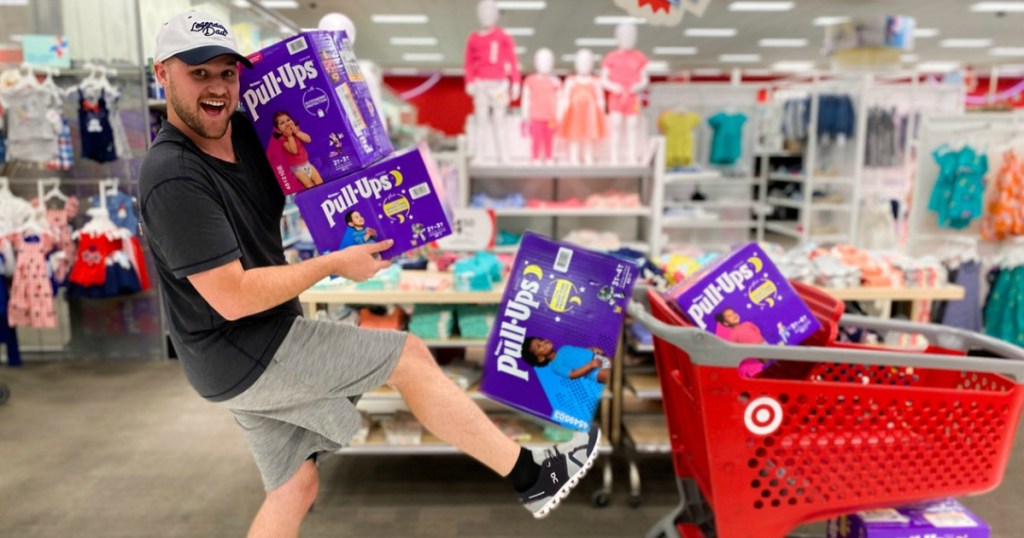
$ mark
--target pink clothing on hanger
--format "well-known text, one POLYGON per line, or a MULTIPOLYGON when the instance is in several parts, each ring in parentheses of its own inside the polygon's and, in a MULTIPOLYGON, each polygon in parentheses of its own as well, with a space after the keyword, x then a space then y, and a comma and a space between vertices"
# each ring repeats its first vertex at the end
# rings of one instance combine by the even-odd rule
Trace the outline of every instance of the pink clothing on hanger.
POLYGON ((597 78, 591 77, 587 80, 582 80, 577 77, 573 76, 568 79, 566 86, 570 92, 568 99, 568 107, 562 119, 560 130, 560 135, 570 141, 597 140, 603 139, 606 133, 605 116, 599 105, 599 82, 597 78))
POLYGON ((519 83, 521 78, 514 41, 501 27, 495 27, 486 33, 472 32, 468 37, 465 56, 465 83, 469 84, 478 79, 491 80, 511 78, 513 83, 519 83))
POLYGON ((15 249, 17 263, 8 306, 8 322, 11 327, 22 326, 37 328, 56 328, 56 317, 54 309, 53 291, 46 262, 46 256, 54 246, 53 239, 47 232, 40 235, 38 243, 27 241, 19 232, 6 236, 15 249))
POLYGON ((532 121, 543 120, 556 120, 557 91, 561 88, 561 81, 556 77, 551 75, 531 74, 523 81, 524 91, 529 91, 529 109, 526 116, 532 121))
MULTIPOLYGON (((46 221, 54 238, 54 247, 64 255, 54 258, 53 268, 54 276, 59 283, 63 283, 67 277, 75 258, 75 245, 72 239, 72 230, 69 223, 77 215, 79 208, 79 200, 74 196, 70 196, 62 208, 46 208, 46 221)), ((39 207, 38 199, 32 199, 32 206, 39 207)))
POLYGON ((608 108, 609 112, 625 115, 637 115, 640 110, 640 102, 638 94, 633 91, 633 87, 643 80, 643 71, 648 62, 647 57, 640 51, 633 49, 617 50, 608 53, 602 61, 602 69, 606 71, 608 80, 619 85, 624 90, 620 93, 610 92, 608 100, 608 108))

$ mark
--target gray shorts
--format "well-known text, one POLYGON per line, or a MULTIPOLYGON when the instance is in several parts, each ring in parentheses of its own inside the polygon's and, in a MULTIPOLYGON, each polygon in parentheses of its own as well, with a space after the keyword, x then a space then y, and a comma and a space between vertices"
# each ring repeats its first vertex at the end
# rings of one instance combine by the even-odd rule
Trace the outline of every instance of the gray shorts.
POLYGON ((311 455, 338 450, 348 443, 361 426, 361 416, 355 405, 359 396, 384 384, 396 365, 407 336, 404 332, 363 329, 333 322, 297 318, 265 371, 253 385, 241 394, 220 404, 231 410, 244 431, 267 492, 285 483, 311 455))

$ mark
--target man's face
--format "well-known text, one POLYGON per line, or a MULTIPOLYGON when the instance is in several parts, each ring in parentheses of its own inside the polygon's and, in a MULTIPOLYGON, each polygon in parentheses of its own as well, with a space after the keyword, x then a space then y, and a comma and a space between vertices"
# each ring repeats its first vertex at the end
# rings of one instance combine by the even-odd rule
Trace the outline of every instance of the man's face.
POLYGON ((537 338, 530 343, 529 349, 534 355, 538 357, 538 362, 542 365, 550 362, 550 357, 553 347, 551 340, 541 338, 537 338))
POLYGON ((735 326, 740 322, 740 318, 738 314, 734 310, 730 309, 726 309, 723 313, 723 318, 726 324, 730 326, 735 326))
POLYGON ((358 228, 363 226, 365 224, 365 220, 358 211, 354 211, 351 216, 351 222, 353 226, 358 228))
POLYGON ((184 124, 198 136, 208 139, 219 139, 224 136, 230 123, 230 119, 239 102, 239 80, 237 75, 236 58, 230 55, 221 55, 201 65, 189 65, 175 57, 157 65, 157 76, 164 85, 167 91, 169 105, 184 124))

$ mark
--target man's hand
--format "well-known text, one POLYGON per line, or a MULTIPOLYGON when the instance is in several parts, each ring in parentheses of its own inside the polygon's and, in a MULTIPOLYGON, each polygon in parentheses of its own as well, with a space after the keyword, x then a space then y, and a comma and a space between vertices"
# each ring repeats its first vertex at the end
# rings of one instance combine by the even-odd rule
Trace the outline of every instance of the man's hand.
POLYGON ((378 259, 375 254, 393 247, 393 240, 389 239, 376 243, 370 243, 350 246, 332 254, 335 259, 331 261, 337 268, 336 273, 350 280, 358 282, 364 281, 374 276, 377 272, 390 266, 391 262, 378 259))

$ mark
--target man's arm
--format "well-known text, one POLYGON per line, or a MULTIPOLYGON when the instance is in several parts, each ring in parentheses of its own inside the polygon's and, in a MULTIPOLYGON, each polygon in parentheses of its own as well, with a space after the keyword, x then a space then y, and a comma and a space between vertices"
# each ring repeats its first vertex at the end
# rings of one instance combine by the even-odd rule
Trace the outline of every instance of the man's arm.
POLYGON ((317 282, 330 275, 337 274, 354 281, 363 281, 373 276, 380 270, 389 266, 390 262, 374 258, 373 254, 391 248, 393 240, 387 240, 382 242, 355 246, 323 255, 295 264, 245 270, 238 259, 221 266, 189 276, 189 281, 213 309, 227 320, 235 320, 259 313, 279 305, 296 297, 317 282))

